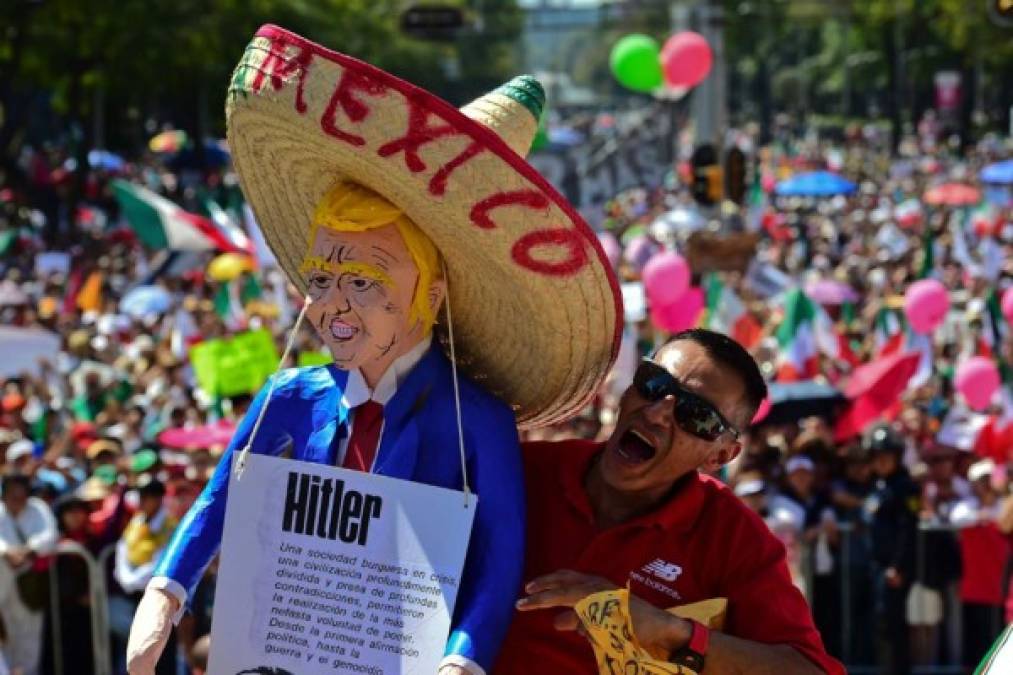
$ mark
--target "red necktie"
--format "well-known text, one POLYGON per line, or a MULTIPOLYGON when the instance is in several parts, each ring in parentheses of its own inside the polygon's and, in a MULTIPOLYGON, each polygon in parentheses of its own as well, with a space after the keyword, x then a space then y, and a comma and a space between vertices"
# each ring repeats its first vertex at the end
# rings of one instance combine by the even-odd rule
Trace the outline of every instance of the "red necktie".
POLYGON ((343 468, 367 472, 371 470, 378 446, 383 420, 383 406, 375 401, 369 400, 354 409, 354 416, 352 426, 352 433, 348 443, 343 463, 343 468))

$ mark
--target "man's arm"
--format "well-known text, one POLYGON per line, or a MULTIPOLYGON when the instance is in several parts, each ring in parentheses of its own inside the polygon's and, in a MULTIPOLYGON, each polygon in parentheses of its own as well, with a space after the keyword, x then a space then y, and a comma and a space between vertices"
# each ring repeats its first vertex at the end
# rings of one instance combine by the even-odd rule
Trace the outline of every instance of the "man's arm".
MULTIPOLYGON (((730 675, 819 675, 825 672, 792 647, 784 644, 766 644, 712 631, 705 661, 705 671, 730 675)), ((562 570, 533 580, 524 589, 530 594, 516 604, 520 611, 554 608, 569 608, 555 619, 555 627, 560 630, 576 630, 580 621, 572 610, 573 606, 587 596, 605 590, 615 589, 615 585, 604 579, 567 570, 562 570)), ((666 660, 670 659, 673 653, 690 643, 691 623, 630 594, 629 608, 633 631, 639 643, 648 651, 666 660)))
POLYGON ((471 429, 481 429, 480 433, 469 438, 475 448, 468 466, 470 480, 479 501, 454 619, 442 666, 457 666, 474 675, 491 669, 513 614, 513 605, 521 584, 523 554, 525 501, 521 457, 514 418, 504 407, 471 423, 471 429))
POLYGON ((35 555, 48 555, 54 552, 59 538, 56 520, 51 510, 43 501, 33 498, 30 504, 42 524, 42 529, 28 538, 27 545, 35 555))

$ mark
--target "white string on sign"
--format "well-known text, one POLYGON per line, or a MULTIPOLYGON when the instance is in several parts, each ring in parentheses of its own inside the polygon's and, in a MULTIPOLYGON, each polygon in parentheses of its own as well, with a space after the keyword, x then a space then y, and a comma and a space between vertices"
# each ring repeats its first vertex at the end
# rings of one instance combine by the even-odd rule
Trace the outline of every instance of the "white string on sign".
POLYGON ((464 504, 465 508, 469 507, 471 491, 469 485, 464 442, 457 366, 449 285, 450 281, 445 262, 442 262, 443 274, 446 285, 446 296, 445 300, 447 312, 448 336, 450 347, 450 358, 452 370, 457 428, 458 432, 459 448, 465 500, 464 504))
POLYGON ((248 456, 265 415, 278 379, 278 375, 286 362, 293 347, 299 329, 310 304, 310 297, 306 296, 301 310, 289 334, 285 349, 274 374, 270 379, 270 383, 267 394, 246 444, 240 453, 235 465, 236 479, 240 480, 245 467, 248 456))

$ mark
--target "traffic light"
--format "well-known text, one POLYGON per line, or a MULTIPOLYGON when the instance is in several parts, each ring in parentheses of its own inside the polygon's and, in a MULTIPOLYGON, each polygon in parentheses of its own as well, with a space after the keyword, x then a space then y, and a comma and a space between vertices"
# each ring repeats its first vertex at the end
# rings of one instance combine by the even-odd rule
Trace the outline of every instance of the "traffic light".
POLYGON ((746 156, 738 147, 732 147, 725 155, 725 194, 729 200, 742 206, 746 193, 746 156))
POLYGON ((705 144, 697 147, 691 158, 692 176, 691 192, 695 200, 702 205, 710 206, 719 203, 723 196, 723 172, 718 160, 718 155, 713 145, 705 144))
POLYGON ((1013 0, 987 0, 990 16, 994 23, 1002 26, 1013 27, 1013 0))
POLYGON ((464 26, 464 16, 462 10, 451 6, 418 5, 407 8, 401 15, 401 31, 407 35, 424 40, 452 40, 464 26))

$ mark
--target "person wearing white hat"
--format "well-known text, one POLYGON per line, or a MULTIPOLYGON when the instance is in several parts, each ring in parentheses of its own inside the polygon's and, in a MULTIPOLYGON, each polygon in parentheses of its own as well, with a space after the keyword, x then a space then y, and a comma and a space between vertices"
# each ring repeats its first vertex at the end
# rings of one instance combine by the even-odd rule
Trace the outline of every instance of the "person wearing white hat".
POLYGON ((1003 592, 1004 579, 1010 554, 1005 535, 998 528, 1001 504, 1000 493, 991 485, 995 465, 994 460, 985 458, 968 467, 967 478, 973 494, 956 503, 950 515, 951 524, 960 529, 959 533, 963 574, 960 585, 960 593, 963 615, 963 659, 966 666, 973 667, 983 658, 991 642, 1002 628, 1003 592))
POLYGON ((34 445, 32 441, 27 439, 20 439, 10 444, 7 449, 6 454, 6 464, 15 470, 19 470, 24 460, 32 457, 34 453, 34 445))
POLYGON ((523 159, 533 140, 545 95, 535 79, 521 76, 460 110, 387 73, 272 26, 264 26, 251 42, 230 83, 226 112, 229 145, 244 192, 282 269, 307 299, 292 334, 306 318, 335 357, 332 365, 278 372, 252 404, 212 479, 171 540, 139 607, 128 645, 128 668, 133 675, 149 675, 186 600, 220 545, 230 471, 243 465, 247 451, 276 455, 290 445, 292 459, 327 464, 478 494, 480 500, 441 672, 481 674, 492 666, 512 613, 523 564, 524 497, 517 428, 545 425, 573 416, 594 394, 617 354, 621 312, 617 283, 596 237, 566 201, 523 159))

